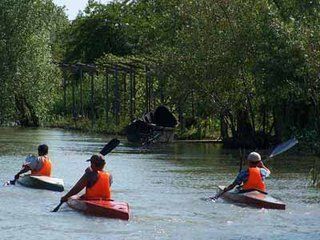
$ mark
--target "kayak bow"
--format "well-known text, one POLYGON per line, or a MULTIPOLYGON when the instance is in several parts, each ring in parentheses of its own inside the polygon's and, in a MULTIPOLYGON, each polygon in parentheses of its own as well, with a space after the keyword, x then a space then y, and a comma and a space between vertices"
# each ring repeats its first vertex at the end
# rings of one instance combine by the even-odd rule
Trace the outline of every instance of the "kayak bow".
POLYGON ((28 174, 22 176, 18 179, 18 183, 26 187, 40 189, 44 189, 53 191, 57 191, 61 192, 64 191, 64 184, 62 179, 49 177, 47 176, 32 176, 28 174))
MULTIPOLYGON (((269 195, 255 190, 247 192, 241 192, 240 193, 238 189, 227 192, 225 192, 221 197, 229 201, 235 202, 236 203, 245 204, 254 207, 258 208, 273 209, 278 209, 285 210, 286 206, 285 203, 281 202, 281 201, 276 199, 269 195)), ((219 186, 218 188, 220 192, 221 191, 226 187, 223 186, 219 186)))
POLYGON ((129 218, 129 207, 128 203, 124 202, 119 202, 111 200, 104 200, 100 199, 96 200, 87 200, 81 199, 78 195, 74 195, 68 199, 67 204, 72 208, 78 211, 84 212, 86 214, 105 217, 110 218, 115 218, 124 220, 128 220, 129 218))

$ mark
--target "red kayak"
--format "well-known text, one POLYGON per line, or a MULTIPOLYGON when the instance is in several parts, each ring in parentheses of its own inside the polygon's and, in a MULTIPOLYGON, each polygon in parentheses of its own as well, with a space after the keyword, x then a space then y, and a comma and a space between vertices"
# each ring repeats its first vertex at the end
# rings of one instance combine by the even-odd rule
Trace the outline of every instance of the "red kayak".
MULTIPOLYGON (((276 199, 269 195, 265 193, 264 193, 254 190, 247 192, 242 192, 236 189, 228 192, 224 193, 221 197, 227 200, 237 203, 245 204, 254 207, 258 208, 273 209, 278 209, 285 210, 286 206, 285 203, 281 202, 280 200, 276 199)), ((223 186, 219 186, 219 191, 224 191, 222 190, 226 187, 223 186)))
POLYGON ((68 199, 67 203, 70 207, 74 209, 85 213, 86 214, 111 218, 115 218, 124 220, 128 220, 129 218, 129 207, 128 203, 124 202, 118 202, 111 200, 101 200, 103 199, 95 200, 87 200, 81 199, 78 195, 74 195, 68 199))

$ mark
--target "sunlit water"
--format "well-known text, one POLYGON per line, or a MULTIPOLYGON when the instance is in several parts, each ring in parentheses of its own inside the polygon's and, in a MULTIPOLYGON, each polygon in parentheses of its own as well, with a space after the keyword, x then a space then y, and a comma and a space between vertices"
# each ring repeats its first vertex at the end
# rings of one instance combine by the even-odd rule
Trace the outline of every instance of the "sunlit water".
MULTIPOLYGON (((124 140, 121 145, 107 156, 107 167, 114 175, 113 199, 128 202, 131 209, 131 220, 125 221, 88 216, 72 210, 65 205, 56 213, 49 212, 59 203, 62 193, 25 188, 18 184, 14 186, 0 187, 0 239, 78 239, 265 239, 320 239, 320 191, 308 187, 308 173, 313 159, 302 157, 294 157, 284 154, 268 162, 273 176, 267 180, 269 193, 287 203, 287 210, 268 210, 237 206, 226 202, 220 199, 216 202, 204 201, 200 198, 215 195, 215 185, 226 185, 232 181, 237 172, 237 151, 227 151, 216 145, 208 144, 176 144, 155 146, 145 149, 128 146, 124 140)), ((83 134, 58 130, 14 129, 0 129, 0 181, 4 182, 12 178, 19 169, 26 155, 30 153, 36 154, 37 144, 44 143, 49 145, 49 153, 54 165, 53 176, 64 179, 66 190, 70 189, 83 173, 88 164, 85 160, 93 153, 97 153, 111 138, 107 136, 83 134)))

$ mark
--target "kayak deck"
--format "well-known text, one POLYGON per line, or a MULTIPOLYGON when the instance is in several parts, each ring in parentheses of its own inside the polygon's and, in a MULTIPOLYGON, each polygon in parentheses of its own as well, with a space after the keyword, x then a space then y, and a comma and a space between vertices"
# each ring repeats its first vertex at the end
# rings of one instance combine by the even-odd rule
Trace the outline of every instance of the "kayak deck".
MULTIPOLYGON (((278 209, 285 210, 286 206, 285 203, 281 202, 281 201, 276 199, 269 195, 255 190, 247 192, 239 192, 239 190, 233 190, 223 194, 221 197, 227 200, 237 203, 245 204, 254 207, 258 208, 273 209, 278 209)), ((226 187, 223 186, 219 186, 218 188, 220 192, 221 191, 226 187)))
POLYGON ((129 218, 129 207, 128 203, 124 202, 119 202, 111 200, 104 200, 100 199, 96 200, 87 200, 81 199, 78 195, 74 195, 68 199, 67 203, 70 207, 74 209, 85 213, 86 214, 104 217, 121 219, 124 220, 128 220, 129 218))
POLYGON ((18 179, 18 183, 26 187, 40 189, 44 189, 48 190, 61 192, 64 191, 64 184, 62 179, 49 177, 47 176, 32 176, 28 174, 22 176, 18 179))

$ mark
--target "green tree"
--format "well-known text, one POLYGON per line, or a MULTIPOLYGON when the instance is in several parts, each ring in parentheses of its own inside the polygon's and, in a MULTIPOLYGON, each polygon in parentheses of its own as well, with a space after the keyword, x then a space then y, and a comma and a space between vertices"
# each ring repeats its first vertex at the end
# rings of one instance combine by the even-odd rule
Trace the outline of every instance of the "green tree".
POLYGON ((32 125, 36 126, 48 118, 49 111, 55 100, 59 73, 57 68, 53 63, 53 33, 58 31, 56 21, 60 21, 65 18, 60 9, 56 7, 51 1, 33 1, 23 0, 19 1, 5 0, 0 2, 0 29, 1 33, 0 40, 0 73, 1 77, 0 88, 0 93, 1 97, 0 108, 1 123, 18 120, 23 125, 32 125))

